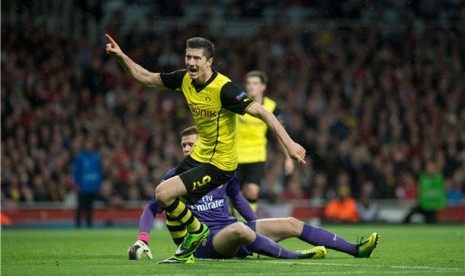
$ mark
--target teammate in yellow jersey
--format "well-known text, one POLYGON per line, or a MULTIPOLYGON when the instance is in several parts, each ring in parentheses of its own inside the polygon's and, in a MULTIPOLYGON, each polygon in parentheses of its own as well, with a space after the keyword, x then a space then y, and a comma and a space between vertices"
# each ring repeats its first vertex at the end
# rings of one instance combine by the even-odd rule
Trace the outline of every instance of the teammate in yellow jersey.
POLYGON ((305 149, 291 139, 276 117, 261 105, 252 101, 245 92, 232 83, 230 79, 212 68, 214 49, 213 43, 204 38, 196 37, 186 40, 185 59, 186 68, 168 73, 156 73, 148 71, 136 63, 126 55, 112 37, 106 35, 108 42, 106 46, 106 52, 116 57, 128 74, 142 84, 150 87, 167 88, 182 93, 186 100, 195 122, 199 138, 192 151, 177 167, 174 176, 159 184, 155 189, 155 197, 170 219, 186 229, 188 233, 183 242, 178 248, 174 255, 161 263, 193 263, 193 252, 209 234, 209 229, 196 218, 179 198, 181 197, 192 204, 213 189, 227 182, 233 175, 237 167, 237 150, 236 146, 237 114, 242 115, 246 113, 261 119, 275 134, 283 145, 290 156, 300 162, 305 162, 305 149))
MULTIPOLYGON (((260 186, 264 176, 265 162, 267 158, 267 135, 268 127, 266 123, 250 115, 246 114, 242 116, 238 116, 238 139, 237 143, 238 151, 238 164, 237 173, 242 193, 249 202, 253 210, 256 211, 257 207, 256 203, 259 196, 260 186)), ((262 105, 265 109, 274 114, 282 123, 279 109, 275 101, 263 95, 267 87, 268 79, 266 73, 259 71, 251 71, 246 74, 245 79, 246 92, 251 99, 255 102, 262 105)), ((294 169, 294 164, 292 159, 285 149, 285 174, 287 175, 292 173, 294 169)))

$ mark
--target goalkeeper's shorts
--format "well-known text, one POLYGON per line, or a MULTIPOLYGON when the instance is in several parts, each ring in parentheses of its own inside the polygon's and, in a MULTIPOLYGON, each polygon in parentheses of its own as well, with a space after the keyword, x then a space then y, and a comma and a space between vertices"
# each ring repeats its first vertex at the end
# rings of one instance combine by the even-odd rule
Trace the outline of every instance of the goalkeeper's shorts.
MULTIPOLYGON (((234 256, 224 256, 216 251, 213 245, 213 238, 216 233, 209 235, 202 244, 199 245, 194 254, 195 258, 206 259, 217 259, 240 258, 244 258, 253 255, 253 252, 249 250, 246 246, 242 245, 239 248, 237 252, 234 256)), ((251 220, 251 222, 244 223, 254 231, 256 231, 256 222, 251 220)))
POLYGON ((194 254, 195 257, 201 259, 219 259, 240 258, 244 258, 253 254, 253 252, 248 249, 244 246, 242 245, 240 246, 238 251, 235 256, 224 256, 217 252, 216 251, 213 246, 213 239, 214 235, 210 235, 196 250, 194 254))

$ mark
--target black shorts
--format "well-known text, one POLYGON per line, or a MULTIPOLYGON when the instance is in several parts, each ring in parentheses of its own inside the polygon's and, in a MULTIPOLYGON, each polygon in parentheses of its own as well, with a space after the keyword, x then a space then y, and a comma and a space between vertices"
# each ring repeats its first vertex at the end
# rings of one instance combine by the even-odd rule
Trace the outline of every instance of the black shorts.
POLYGON ((179 175, 185 186, 187 191, 187 195, 183 197, 189 203, 193 204, 205 195, 212 190, 229 181, 234 176, 234 171, 224 171, 211 164, 198 162, 189 156, 187 156, 180 164, 173 175, 179 175))
POLYGON ((241 190, 245 183, 254 183, 260 185, 264 176, 265 166, 265 162, 256 162, 254 163, 249 163, 239 164, 237 169, 236 171, 240 186, 241 190))

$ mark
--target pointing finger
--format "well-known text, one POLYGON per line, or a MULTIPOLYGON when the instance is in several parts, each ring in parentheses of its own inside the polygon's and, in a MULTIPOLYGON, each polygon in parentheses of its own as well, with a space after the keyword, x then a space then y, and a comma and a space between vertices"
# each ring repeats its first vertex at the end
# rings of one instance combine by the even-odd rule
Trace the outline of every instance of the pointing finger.
POLYGON ((116 44, 116 43, 110 35, 106 34, 105 35, 110 42, 114 44, 116 44))

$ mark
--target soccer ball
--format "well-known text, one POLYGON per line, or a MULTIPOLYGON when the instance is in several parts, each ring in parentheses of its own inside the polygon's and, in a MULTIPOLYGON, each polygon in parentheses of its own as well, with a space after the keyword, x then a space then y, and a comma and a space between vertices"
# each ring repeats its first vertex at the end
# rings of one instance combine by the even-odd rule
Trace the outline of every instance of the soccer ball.
POLYGON ((142 259, 142 255, 145 253, 150 260, 152 259, 152 254, 150 249, 147 244, 140 240, 138 240, 137 242, 128 249, 128 256, 129 260, 140 260, 142 259))

